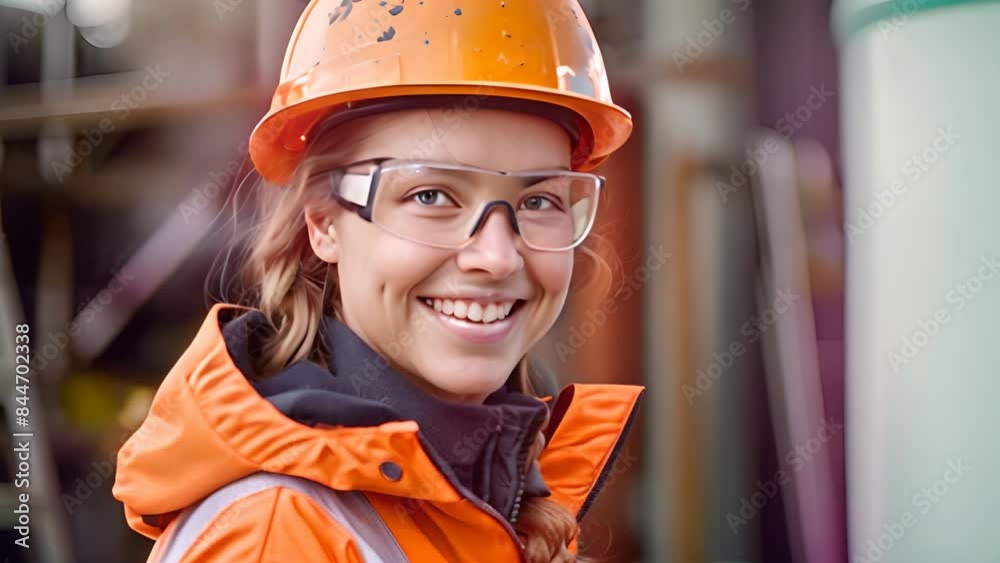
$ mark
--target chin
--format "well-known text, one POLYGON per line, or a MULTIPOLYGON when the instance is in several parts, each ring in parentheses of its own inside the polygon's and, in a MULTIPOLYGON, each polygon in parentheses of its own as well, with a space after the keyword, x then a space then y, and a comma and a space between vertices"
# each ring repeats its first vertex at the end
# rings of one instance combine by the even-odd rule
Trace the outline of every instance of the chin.
POLYGON ((495 362, 462 361, 456 363, 460 364, 456 369, 440 370, 440 366, 425 380, 434 387, 449 395, 474 396, 486 396, 498 390, 504 385, 513 369, 513 365, 509 368, 505 368, 506 362, 502 366, 495 362))

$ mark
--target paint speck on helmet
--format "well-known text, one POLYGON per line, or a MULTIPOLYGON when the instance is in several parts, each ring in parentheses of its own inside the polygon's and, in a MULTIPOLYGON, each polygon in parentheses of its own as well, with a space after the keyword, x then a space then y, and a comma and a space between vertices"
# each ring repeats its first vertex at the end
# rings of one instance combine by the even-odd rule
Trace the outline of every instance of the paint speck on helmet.
POLYGON ((425 45, 429 45, 430 42, 429 39, 425 39, 425 45))
POLYGON ((379 4, 380 7, 384 7, 388 2, 384 0, 381 0, 379 4))
POLYGON ((388 30, 384 31, 382 35, 377 40, 377 42, 381 42, 390 40, 394 37, 396 32, 394 27, 390 26, 388 30))
POLYGON ((402 12, 404 8, 404 6, 400 5, 396 5, 389 10, 390 15, 395 16, 402 12))
POLYGON ((461 16, 462 14, 462 10, 458 8, 457 7, 454 11, 454 14, 458 16, 461 16))
POLYGON ((345 20, 350 14, 353 8, 351 0, 342 0, 341 4, 331 12, 328 15, 329 26, 339 20, 341 21, 345 20))
POLYGON ((505 30, 502 30, 501 33, 502 36, 506 38, 510 38, 513 36, 505 30))

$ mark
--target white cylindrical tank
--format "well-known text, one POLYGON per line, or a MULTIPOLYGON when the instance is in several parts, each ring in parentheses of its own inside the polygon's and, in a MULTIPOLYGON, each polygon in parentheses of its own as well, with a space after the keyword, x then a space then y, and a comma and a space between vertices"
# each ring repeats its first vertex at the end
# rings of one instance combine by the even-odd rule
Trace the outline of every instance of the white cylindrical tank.
POLYGON ((1000 391, 1000 227, 1000 184, 997 167, 1000 153, 1000 1, 966 0, 838 0, 834 6, 834 23, 841 56, 843 143, 845 162, 845 238, 847 246, 847 466, 850 562, 905 563, 994 563, 1000 560, 996 515, 1000 500, 1000 408, 994 394, 1000 391))

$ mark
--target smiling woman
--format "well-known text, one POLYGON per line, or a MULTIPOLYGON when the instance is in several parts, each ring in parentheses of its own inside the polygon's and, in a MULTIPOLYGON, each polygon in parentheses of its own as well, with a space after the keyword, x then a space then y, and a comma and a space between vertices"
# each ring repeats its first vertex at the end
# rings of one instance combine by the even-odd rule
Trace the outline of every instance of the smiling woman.
MULTIPOLYGON (((508 206, 475 205, 475 198, 463 203, 447 202, 450 215, 469 215, 456 221, 449 217, 422 220, 420 229, 404 231, 423 238, 420 243, 400 237, 382 226, 412 221, 415 214, 427 215, 427 208, 446 207, 436 200, 445 197, 441 178, 430 178, 398 193, 389 173, 378 183, 392 200, 380 207, 407 207, 405 214, 392 210, 380 217, 379 195, 372 195, 376 204, 371 217, 381 222, 368 222, 336 203, 325 183, 307 190, 305 207, 310 245, 321 262, 337 265, 340 316, 379 353, 387 355, 387 342, 397 342, 407 333, 413 341, 391 360, 396 368, 443 397, 479 402, 502 385, 521 357, 551 328, 565 301, 573 266, 573 252, 532 250, 511 227, 511 216, 518 225, 531 221, 530 196, 539 191, 513 192, 514 202, 498 199, 508 206), (512 305, 509 318, 488 325, 470 318, 478 308, 512 305), (430 238, 465 243, 455 249, 421 243, 430 238), (429 205, 413 197, 421 193, 436 195, 429 205), (440 312, 427 304, 426 299, 442 301, 440 312), (438 238, 435 232, 449 228, 445 239, 438 238), (469 224, 481 223, 471 238, 469 224), (450 300, 452 311, 444 310, 450 300)), ((426 155, 428 160, 480 168, 519 171, 567 168, 570 155, 568 137, 559 126, 536 116, 480 109, 426 155)), ((335 146, 346 147, 339 160, 347 164, 381 155, 406 155, 417 141, 430 135, 441 110, 409 110, 380 115, 334 129, 318 141, 317 158, 328 161, 335 146)), ((488 194, 487 186, 476 186, 488 194)))
POLYGON ((574 269, 574 255, 593 225, 604 180, 589 171, 623 143, 632 127, 627 113, 612 104, 597 46, 576 1, 538 0, 488 7, 477 3, 458 12, 428 3, 394 11, 376 2, 310 2, 294 34, 271 110, 250 140, 250 153, 263 181, 254 187, 255 210, 219 263, 232 284, 156 397, 171 406, 169 420, 147 420, 165 440, 130 440, 120 452, 115 492, 135 529, 158 540, 150 561, 574 561, 580 544, 578 524, 600 491, 637 411, 641 386, 570 385, 550 401, 539 397, 548 382, 528 356, 554 324, 565 304, 574 269), (392 33, 358 46, 349 22, 392 18, 392 33), (516 66, 480 52, 502 49, 518 54, 516 66), (161 472, 176 459, 186 459, 185 479, 161 472), (414 37, 428 48, 422 55, 409 52, 414 37), (459 42, 437 40, 442 28, 459 42), (566 68, 578 70, 573 81, 563 80, 566 68), (576 18, 546 18, 570 10, 576 18))

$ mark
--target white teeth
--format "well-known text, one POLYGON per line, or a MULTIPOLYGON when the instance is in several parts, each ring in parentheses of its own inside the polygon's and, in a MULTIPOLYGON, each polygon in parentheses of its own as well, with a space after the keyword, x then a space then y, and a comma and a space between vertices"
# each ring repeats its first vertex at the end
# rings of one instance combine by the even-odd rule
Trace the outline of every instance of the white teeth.
POLYGON ((484 306, 477 302, 471 302, 460 300, 424 298, 424 302, 435 310, 444 314, 468 321, 486 324, 505 319, 510 314, 515 302, 499 303, 491 303, 484 306))
POLYGON ((489 304, 483 313, 482 318, 483 322, 487 323, 492 322, 498 318, 498 307, 494 304, 489 304))
POLYGON ((469 305, 467 315, 468 319, 475 322, 479 322, 483 320, 483 309, 481 305, 477 303, 473 303, 469 305))

